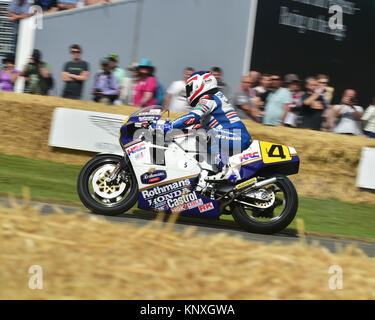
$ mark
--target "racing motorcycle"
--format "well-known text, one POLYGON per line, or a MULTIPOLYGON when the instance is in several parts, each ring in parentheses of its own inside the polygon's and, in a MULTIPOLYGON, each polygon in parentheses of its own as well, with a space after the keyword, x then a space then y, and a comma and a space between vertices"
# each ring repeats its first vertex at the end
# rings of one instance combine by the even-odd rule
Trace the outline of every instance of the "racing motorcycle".
POLYGON ((161 106, 151 106, 137 111, 127 118, 121 128, 119 139, 125 155, 109 154, 98 154, 83 167, 79 175, 77 188, 79 196, 83 204, 94 213, 113 216, 125 213, 138 203, 138 208, 156 212, 177 212, 183 216, 219 219, 221 215, 232 215, 233 219, 244 229, 250 232, 268 234, 279 232, 288 226, 295 217, 298 207, 298 197, 294 186, 287 176, 298 173, 300 160, 294 147, 263 141, 253 140, 249 148, 240 153, 229 156, 228 165, 236 172, 237 178, 234 182, 226 180, 211 181, 206 177, 217 172, 216 166, 212 165, 208 155, 201 152, 199 147, 202 140, 209 144, 209 138, 203 136, 199 128, 184 129, 177 134, 170 133, 169 138, 156 139, 160 131, 155 124, 163 123, 161 106))

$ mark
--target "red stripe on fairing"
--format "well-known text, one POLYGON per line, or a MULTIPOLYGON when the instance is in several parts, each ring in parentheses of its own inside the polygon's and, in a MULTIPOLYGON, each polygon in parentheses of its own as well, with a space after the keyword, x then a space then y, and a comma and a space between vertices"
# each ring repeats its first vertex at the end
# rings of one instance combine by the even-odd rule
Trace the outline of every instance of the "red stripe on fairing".
POLYGON ((193 81, 198 79, 198 77, 196 76, 188 80, 187 84, 188 84, 193 81))
POLYGON ((211 74, 207 74, 202 78, 205 79, 211 76, 211 74))
POLYGON ((201 85, 201 86, 190 99, 190 102, 192 102, 195 98, 204 88, 204 84, 201 85))

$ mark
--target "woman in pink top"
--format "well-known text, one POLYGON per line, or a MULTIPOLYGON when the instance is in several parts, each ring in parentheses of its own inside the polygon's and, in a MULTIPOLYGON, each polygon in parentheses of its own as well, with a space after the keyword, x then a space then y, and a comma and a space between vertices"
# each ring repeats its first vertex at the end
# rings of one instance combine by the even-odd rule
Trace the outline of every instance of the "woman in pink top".
POLYGON ((138 75, 139 77, 134 87, 133 98, 133 105, 136 107, 145 107, 155 105, 157 104, 156 95, 156 91, 158 86, 156 78, 153 76, 154 68, 152 65, 150 60, 146 59, 142 59, 138 67, 138 75))
POLYGON ((14 65, 15 59, 13 54, 8 54, 3 60, 3 64, 6 65, 4 69, 0 71, 0 86, 2 91, 6 91, 10 92, 14 91, 14 84, 16 81, 20 73, 20 71, 14 69, 14 65))

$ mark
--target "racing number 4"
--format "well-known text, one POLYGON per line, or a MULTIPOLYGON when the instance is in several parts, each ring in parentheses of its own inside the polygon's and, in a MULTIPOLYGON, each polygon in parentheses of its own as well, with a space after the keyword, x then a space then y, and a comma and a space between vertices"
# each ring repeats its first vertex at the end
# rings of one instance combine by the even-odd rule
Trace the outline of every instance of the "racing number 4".
POLYGON ((275 158, 277 158, 286 159, 286 155, 284 153, 283 147, 280 145, 272 145, 270 149, 268 151, 268 157, 275 158), (278 152, 276 155, 275 152, 277 148, 278 152))
POLYGON ((263 162, 267 164, 268 163, 272 163, 289 161, 293 158, 290 155, 289 149, 287 146, 275 144, 273 143, 261 141, 260 144, 261 153, 262 153, 263 162))

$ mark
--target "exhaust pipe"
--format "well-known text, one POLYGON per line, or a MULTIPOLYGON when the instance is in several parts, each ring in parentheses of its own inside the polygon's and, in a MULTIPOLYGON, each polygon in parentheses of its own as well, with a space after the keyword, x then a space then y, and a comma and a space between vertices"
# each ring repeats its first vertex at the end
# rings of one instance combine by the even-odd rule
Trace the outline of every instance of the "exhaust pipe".
POLYGON ((231 199, 223 204, 220 208, 221 209, 225 208, 228 205, 241 195, 246 192, 250 190, 255 190, 267 185, 275 183, 277 180, 276 176, 272 178, 268 179, 258 182, 254 183, 256 184, 251 184, 245 187, 239 188, 237 187, 241 185, 241 184, 236 187, 221 197, 222 198, 223 198, 227 195, 230 195, 235 189, 239 190, 241 191, 236 194, 236 192, 231 199))
POLYGON ((266 185, 274 183, 277 181, 277 178, 275 177, 268 179, 258 182, 253 185, 249 186, 249 189, 258 189, 266 185))

